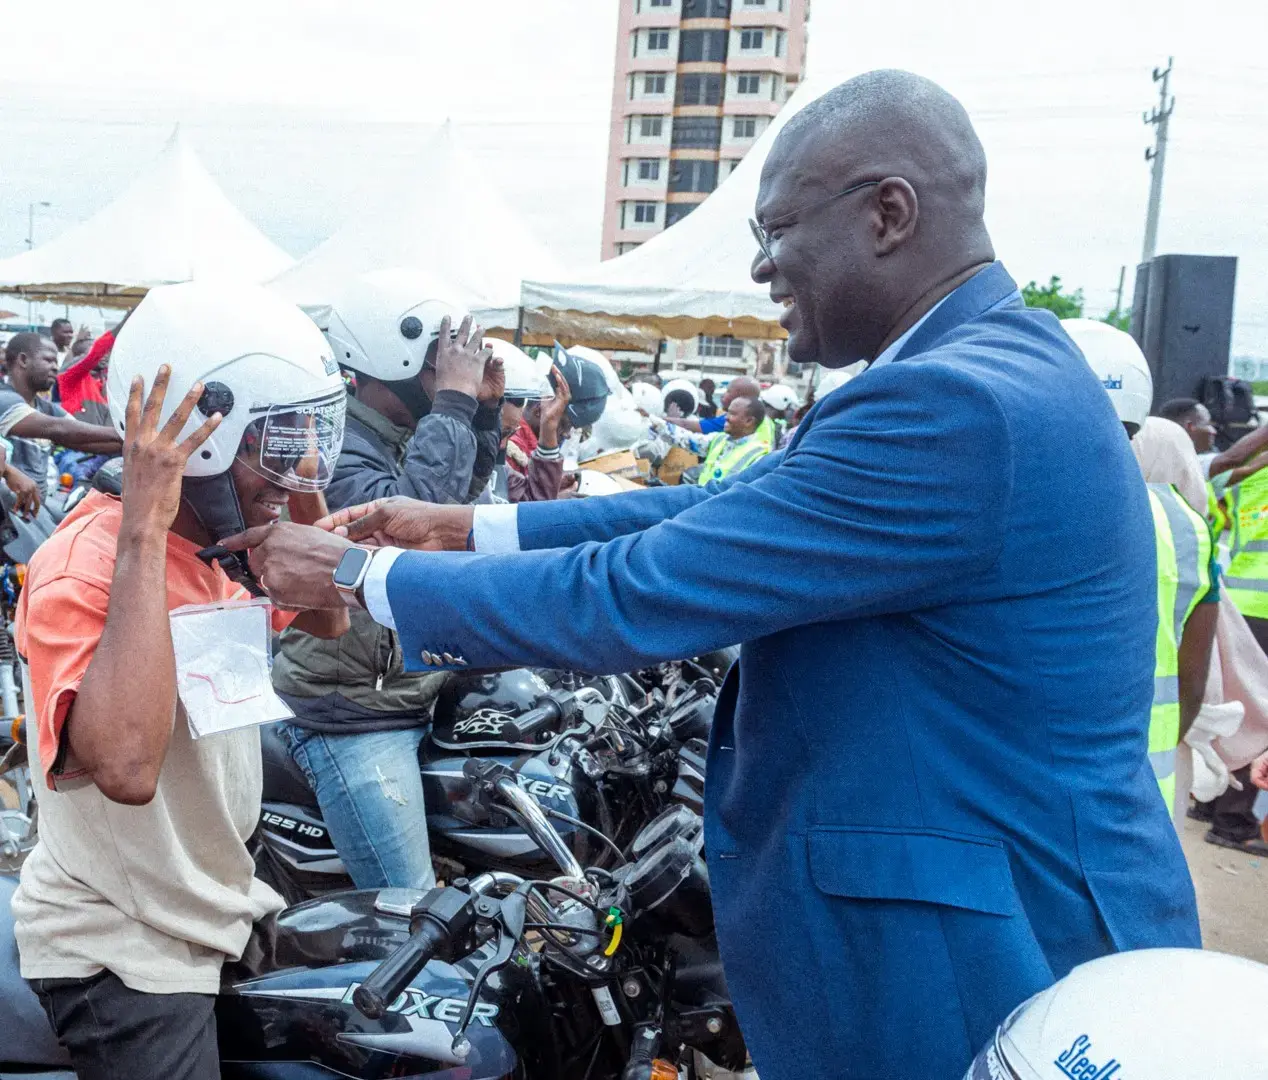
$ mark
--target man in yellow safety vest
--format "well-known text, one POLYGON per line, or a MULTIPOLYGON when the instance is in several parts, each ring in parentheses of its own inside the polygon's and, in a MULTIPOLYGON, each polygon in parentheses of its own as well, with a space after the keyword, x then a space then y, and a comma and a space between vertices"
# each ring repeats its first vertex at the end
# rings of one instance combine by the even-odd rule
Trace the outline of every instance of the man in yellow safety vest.
POLYGON ((697 481, 701 485, 711 483, 748 468, 772 451, 771 431, 763 431, 763 425, 769 426, 764 405, 757 398, 737 397, 728 406, 724 431, 714 437, 710 444, 697 481))
MULTIPOLYGON (((1207 521, 1171 485, 1149 485, 1157 552, 1158 594, 1154 700, 1150 720, 1148 746, 1149 759, 1168 807, 1174 810, 1176 801, 1176 749, 1201 709, 1214 639, 1219 595, 1219 571, 1213 557, 1214 544, 1207 521)), ((1148 416, 1153 396, 1152 377, 1143 353, 1129 335, 1106 324, 1077 318, 1062 323, 1102 382, 1129 436, 1135 435, 1148 416)))

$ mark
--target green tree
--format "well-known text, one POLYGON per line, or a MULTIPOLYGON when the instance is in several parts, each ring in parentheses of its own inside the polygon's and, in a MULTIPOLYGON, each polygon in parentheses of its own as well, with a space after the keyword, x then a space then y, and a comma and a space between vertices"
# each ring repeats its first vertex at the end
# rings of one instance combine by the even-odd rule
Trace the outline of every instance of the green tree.
POLYGON ((1060 276, 1053 275, 1046 286, 1040 286, 1033 280, 1022 287, 1023 300, 1028 306, 1047 309, 1060 319, 1078 318, 1083 316, 1084 298, 1081 288, 1069 293, 1062 292, 1060 276))
POLYGON ((1120 310, 1116 307, 1103 317, 1102 321, 1123 331, 1130 332, 1131 322, 1131 309, 1120 310))

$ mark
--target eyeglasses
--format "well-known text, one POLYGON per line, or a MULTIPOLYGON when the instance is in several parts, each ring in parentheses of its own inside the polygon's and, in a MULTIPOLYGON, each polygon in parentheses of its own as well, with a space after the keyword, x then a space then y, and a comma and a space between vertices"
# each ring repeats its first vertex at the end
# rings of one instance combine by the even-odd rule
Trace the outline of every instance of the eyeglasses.
POLYGON ((877 180, 858 183, 819 202, 803 208, 764 224, 753 218, 749 218, 749 225, 764 257, 773 264, 774 258, 771 248, 772 240, 770 230, 791 223, 795 220, 816 212, 843 197, 865 188, 878 185, 883 181, 877 180))

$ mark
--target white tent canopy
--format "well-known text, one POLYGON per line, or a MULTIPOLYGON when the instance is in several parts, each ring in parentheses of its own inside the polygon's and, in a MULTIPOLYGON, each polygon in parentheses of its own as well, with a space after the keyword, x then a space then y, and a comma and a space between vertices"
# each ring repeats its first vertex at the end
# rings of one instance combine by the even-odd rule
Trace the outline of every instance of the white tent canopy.
POLYGON ((264 236, 226 197, 177 128, 156 160, 108 205, 86 220, 37 248, 0 261, 0 292, 62 303, 120 307, 133 306, 149 287, 193 280, 220 279, 257 283, 273 278, 294 260, 264 236))
POLYGON ((523 277, 552 277, 560 272, 556 260, 533 235, 486 178, 486 171, 462 148, 450 123, 446 123, 425 150, 422 169, 400 190, 370 201, 333 235, 271 283, 283 296, 307 309, 320 321, 320 309, 328 306, 345 281, 352 276, 393 268, 415 268, 445 286, 449 297, 470 307, 484 328, 516 329, 520 289, 523 277))
POLYGON ((799 88, 733 173, 690 215, 629 253, 596 265, 570 277, 536 277, 524 282, 521 301, 533 327, 556 328, 560 334, 596 315, 611 323, 628 322, 655 326, 665 338, 688 338, 702 333, 753 338, 781 338, 785 336, 777 321, 782 310, 770 301, 767 287, 754 284, 749 273, 758 249, 747 222, 753 213, 762 169, 775 138, 791 116, 824 92, 808 81, 799 88))

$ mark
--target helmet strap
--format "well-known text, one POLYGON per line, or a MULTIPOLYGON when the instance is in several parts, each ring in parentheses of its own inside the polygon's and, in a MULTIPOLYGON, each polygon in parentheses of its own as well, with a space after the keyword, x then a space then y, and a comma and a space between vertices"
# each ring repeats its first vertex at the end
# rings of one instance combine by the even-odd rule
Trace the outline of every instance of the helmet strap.
POLYGON ((202 527, 215 543, 196 554, 209 565, 217 562, 230 579, 246 586, 253 595, 261 596, 265 593, 251 572, 244 552, 229 552, 219 546, 218 541, 245 531, 246 524, 231 472, 227 471, 211 477, 185 477, 182 481, 182 498, 202 527))
POLYGON ((420 378, 416 375, 406 379, 382 382, 398 397, 408 410, 416 422, 428 415, 432 408, 432 402, 423 389, 420 378))

